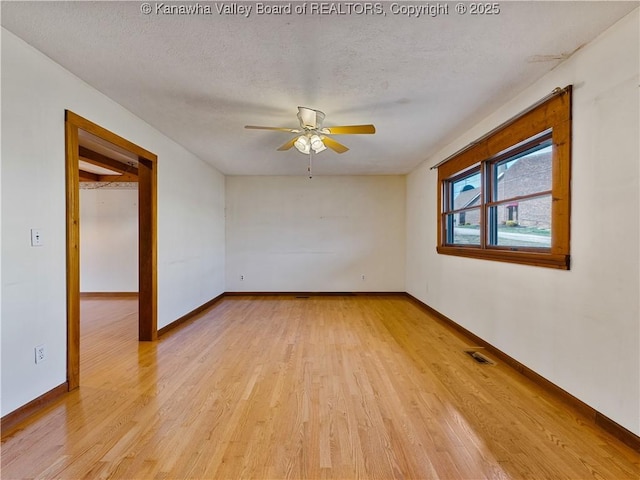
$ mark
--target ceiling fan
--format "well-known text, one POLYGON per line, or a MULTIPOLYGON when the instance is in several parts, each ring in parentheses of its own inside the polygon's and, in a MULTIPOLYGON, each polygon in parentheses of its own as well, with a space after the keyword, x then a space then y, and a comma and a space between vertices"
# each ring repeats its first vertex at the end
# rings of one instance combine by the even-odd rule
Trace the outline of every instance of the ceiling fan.
POLYGON ((252 129, 271 130, 288 132, 297 134, 296 136, 278 148, 277 151, 285 151, 295 146, 297 150, 304 154, 319 153, 327 148, 327 147, 340 154, 346 152, 348 148, 327 135, 356 134, 375 134, 375 128, 373 124, 361 125, 324 127, 322 125, 326 115, 321 111, 305 107, 299 107, 297 115, 300 124, 300 128, 285 128, 275 127, 246 125, 245 129, 252 129))

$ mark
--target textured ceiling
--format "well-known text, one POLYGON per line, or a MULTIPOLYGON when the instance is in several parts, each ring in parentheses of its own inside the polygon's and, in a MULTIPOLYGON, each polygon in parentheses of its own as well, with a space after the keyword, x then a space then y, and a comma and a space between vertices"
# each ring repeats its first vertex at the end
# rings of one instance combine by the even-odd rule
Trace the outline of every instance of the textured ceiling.
MULTIPOLYGON (((150 2, 152 14, 141 14, 141 2, 2 2, 2 25, 102 92, 226 174, 306 174, 307 156, 294 150, 278 153, 275 149, 291 137, 286 133, 243 129, 244 124, 297 127, 297 105, 320 109, 326 113, 325 126, 374 123, 377 134, 335 137, 351 149, 342 155, 329 151, 320 153, 314 162, 315 175, 364 174, 400 174, 408 172, 455 137, 456 133, 487 115, 557 65, 561 61, 637 6, 639 2, 501 2, 499 15, 460 15, 454 11, 455 3, 440 3, 449 7, 448 15, 412 17, 391 12, 391 2, 383 2, 384 15, 324 14, 258 15, 256 2, 186 2, 190 5, 210 6, 212 14, 174 15, 155 13, 156 5, 178 5, 178 2, 150 2), (250 16, 218 14, 221 5, 252 7, 250 16)), ((331 4, 345 11, 349 2, 331 4)), ((304 2, 291 2, 293 9, 304 2)))

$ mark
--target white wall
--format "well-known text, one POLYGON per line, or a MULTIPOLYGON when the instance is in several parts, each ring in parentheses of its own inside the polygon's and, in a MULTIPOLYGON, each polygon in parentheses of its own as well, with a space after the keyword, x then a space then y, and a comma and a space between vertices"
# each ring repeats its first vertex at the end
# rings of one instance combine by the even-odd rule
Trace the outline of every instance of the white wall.
POLYGON ((80 189, 80 292, 138 292, 138 188, 104 188, 80 189))
POLYGON ((227 238, 227 291, 404 291, 405 233, 405 176, 300 177, 259 177, 227 177, 226 186, 227 238))
POLYGON ((1 415, 7 414, 66 380, 66 318, 64 109, 69 109, 158 155, 158 327, 164 326, 224 291, 224 177, 214 169, 7 31, 2 29, 1 61, 2 65, 2 316, 1 320, 2 336, 2 398, 1 415), (45 244, 40 247, 30 247, 30 228, 41 228, 45 244), (45 343, 48 357, 44 363, 34 365, 34 346, 45 343))
POLYGON ((510 355, 636 434, 640 434, 640 388, 639 173, 639 18, 636 10, 517 97, 431 158, 409 175, 407 182, 407 291, 510 355), (565 271, 440 255, 436 254, 437 174, 430 167, 544 96, 557 86, 562 87, 574 84, 572 183, 571 271, 565 271))

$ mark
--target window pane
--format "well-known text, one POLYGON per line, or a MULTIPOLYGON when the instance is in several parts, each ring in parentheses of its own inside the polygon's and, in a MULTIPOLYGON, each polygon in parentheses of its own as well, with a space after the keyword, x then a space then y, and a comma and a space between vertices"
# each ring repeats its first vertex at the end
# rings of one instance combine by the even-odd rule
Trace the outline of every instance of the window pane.
POLYGON ((510 247, 528 247, 551 248, 551 195, 544 196, 517 202, 506 203, 490 208, 490 217, 496 218, 497 228, 494 224, 494 232, 489 232, 488 238, 492 245, 510 247))
POLYGON ((452 191, 451 191, 453 200, 452 205, 454 206, 449 210, 456 210, 470 207, 479 206, 481 200, 480 197, 480 192, 481 176, 479 171, 475 173, 452 182, 451 181, 452 191))
POLYGON ((557 89, 551 97, 540 102, 524 113, 490 132, 438 164, 438 203, 441 209, 438 219, 437 253, 568 270, 570 266, 571 108, 572 86, 563 89, 557 89))
POLYGON ((447 215, 446 229, 447 243, 458 245, 480 245, 480 208, 474 208, 456 213, 447 215))
POLYGON ((495 197, 492 201, 499 201, 507 199, 552 190, 552 145, 547 141, 533 149, 502 161, 493 164, 493 181, 495 197))

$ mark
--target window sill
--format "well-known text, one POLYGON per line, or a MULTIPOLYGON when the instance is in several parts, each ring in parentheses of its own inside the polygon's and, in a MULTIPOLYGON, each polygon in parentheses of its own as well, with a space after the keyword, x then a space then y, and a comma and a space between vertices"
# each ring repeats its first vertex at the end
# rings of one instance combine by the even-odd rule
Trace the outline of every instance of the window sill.
POLYGON ((570 270, 570 256, 568 255, 526 251, 512 251, 492 249, 491 250, 472 247, 438 246, 436 251, 440 254, 505 262, 566 270, 570 270))

